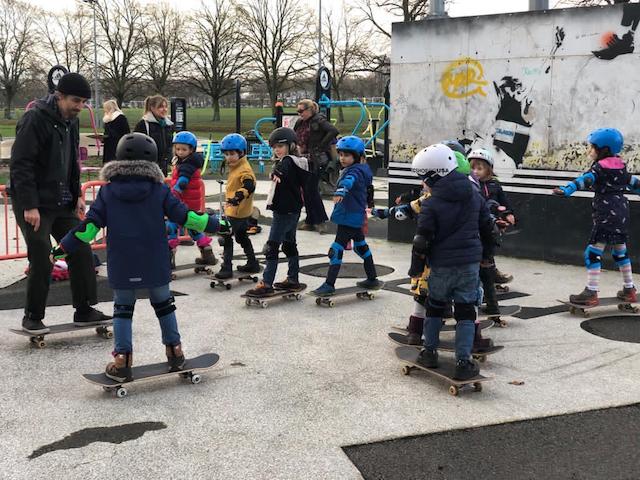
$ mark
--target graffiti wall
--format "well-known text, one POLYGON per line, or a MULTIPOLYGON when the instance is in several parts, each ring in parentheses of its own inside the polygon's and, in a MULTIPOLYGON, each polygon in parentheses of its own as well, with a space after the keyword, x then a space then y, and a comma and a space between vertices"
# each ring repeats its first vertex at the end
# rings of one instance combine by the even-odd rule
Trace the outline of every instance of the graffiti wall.
POLYGON ((495 153, 498 174, 506 177, 522 169, 580 171, 590 167, 586 155, 586 135, 595 128, 609 126, 619 128, 625 136, 626 144, 623 154, 631 171, 640 173, 640 45, 635 49, 634 38, 640 19, 640 2, 614 6, 544 11, 477 17, 436 19, 413 23, 394 24, 392 40, 391 90, 392 116, 391 120, 392 162, 408 162, 419 148, 444 139, 457 138, 471 147, 489 148, 495 153))

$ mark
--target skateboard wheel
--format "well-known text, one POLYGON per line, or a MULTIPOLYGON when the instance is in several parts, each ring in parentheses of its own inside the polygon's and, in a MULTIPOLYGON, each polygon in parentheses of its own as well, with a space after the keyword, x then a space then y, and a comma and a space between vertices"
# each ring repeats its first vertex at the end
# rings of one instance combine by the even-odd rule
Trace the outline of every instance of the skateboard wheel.
POLYGON ((633 307, 632 310, 633 313, 638 313, 640 312, 640 308, 636 307, 633 307))
POLYGON ((356 296, 359 299, 363 299, 364 295, 363 293, 357 293, 356 296))
POLYGON ((369 299, 367 300, 372 300, 376 297, 375 296, 374 294, 368 294, 367 298, 369 299))
POLYGON ((302 299, 302 295, 300 294, 296 294, 294 298, 295 298, 296 301, 300 301, 302 299))
POLYGON ((453 385, 451 385, 448 390, 449 394, 453 396, 457 396, 459 394, 459 390, 457 386, 453 385))
POLYGON ((255 283, 257 283, 259 279, 257 278, 259 277, 252 277, 252 281, 255 283))
POLYGON ((411 367, 409 366, 406 366, 402 367, 402 374, 407 376, 410 375, 411 369, 411 367))
POLYGON ((116 390, 116 395, 118 398, 122 398, 126 396, 127 396, 128 393, 126 389, 122 387, 121 387, 116 390))
POLYGON ((46 342, 43 340, 36 340, 34 343, 36 347, 41 349, 45 347, 46 346, 46 342))
POLYGON ((334 307, 335 305, 335 303, 334 302, 330 300, 328 303, 327 303, 330 308, 334 307))
POLYGON ((482 355, 477 357, 480 363, 485 363, 487 358, 486 355, 482 355))
POLYGON ((247 306, 251 306, 251 302, 250 299, 246 299, 245 301, 245 305, 247 306))
POLYGON ((226 290, 230 290, 231 288, 231 284, 225 284, 225 286, 226 290))
POLYGON ((113 332, 111 331, 107 331, 105 334, 105 338, 108 339, 112 339, 113 337, 113 332))
POLYGON ((322 299, 320 298, 316 298, 315 302, 317 306, 320 306, 322 303, 322 299))
POLYGON ((588 318, 590 317, 590 313, 589 312, 585 310, 581 310, 582 314, 584 318, 588 318))
POLYGON ((268 305, 268 303, 263 301, 261 302, 259 303, 261 304, 259 304, 261 308, 266 309, 268 305))
POLYGON ((214 289, 216 285, 217 284, 213 281, 211 282, 210 283, 210 288, 214 289))
POLYGON ((197 384, 201 382, 201 376, 198 374, 193 374, 190 379, 192 384, 197 384))
POLYGON ((483 383, 477 382, 473 384, 474 390, 477 392, 481 392, 482 390, 482 384, 483 383))

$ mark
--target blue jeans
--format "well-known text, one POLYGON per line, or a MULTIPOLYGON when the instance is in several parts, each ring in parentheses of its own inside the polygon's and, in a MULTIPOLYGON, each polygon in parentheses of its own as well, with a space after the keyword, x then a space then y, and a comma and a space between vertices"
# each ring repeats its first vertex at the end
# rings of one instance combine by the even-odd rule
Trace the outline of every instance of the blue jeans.
POLYGON ((424 321, 425 347, 430 350, 436 350, 439 344, 439 336, 442 325, 442 312, 446 304, 453 300, 456 320, 455 353, 457 360, 468 360, 471 355, 475 331, 476 308, 482 298, 482 290, 480 286, 479 269, 479 263, 465 265, 450 267, 433 267, 428 280, 429 286, 429 297, 427 307, 427 314, 424 321))
POLYGON ((283 247, 283 252, 287 256, 288 262, 288 269, 287 278, 293 281, 297 282, 299 273, 299 257, 297 252, 296 239, 296 230, 300 212, 285 214, 281 214, 274 212, 269 238, 267 243, 266 264, 263 276, 264 283, 268 285, 273 285, 278 264, 278 252, 281 244, 283 247))
MULTIPOLYGON (((136 300, 136 289, 116 289, 114 292, 114 317, 113 321, 114 339, 114 351, 118 353, 123 353, 132 352, 132 317, 136 300)), ((162 334, 162 344, 174 346, 181 343, 180 335, 178 329, 175 311, 171 311, 158 317, 162 334)), ((151 304, 155 307, 161 305, 171 299, 169 284, 149 289, 148 288, 149 297, 151 304)), ((166 310, 171 310, 171 308, 166 308, 166 310)))

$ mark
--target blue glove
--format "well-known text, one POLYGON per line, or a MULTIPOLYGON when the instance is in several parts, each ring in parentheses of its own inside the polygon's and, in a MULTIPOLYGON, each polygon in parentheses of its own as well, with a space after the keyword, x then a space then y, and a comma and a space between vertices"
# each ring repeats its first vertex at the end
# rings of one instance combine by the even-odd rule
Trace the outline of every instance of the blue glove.
POLYGON ((553 192, 556 195, 568 197, 570 196, 577 191, 577 187, 572 183, 570 183, 564 186, 560 186, 554 189, 553 192))
POLYGON ((388 218, 389 214, 389 208, 373 208, 372 207, 371 212, 372 217, 380 219, 384 219, 388 218))
POLYGON ((173 190, 179 193, 182 193, 184 188, 188 185, 189 181, 188 177, 181 176, 176 183, 173 188, 173 190))

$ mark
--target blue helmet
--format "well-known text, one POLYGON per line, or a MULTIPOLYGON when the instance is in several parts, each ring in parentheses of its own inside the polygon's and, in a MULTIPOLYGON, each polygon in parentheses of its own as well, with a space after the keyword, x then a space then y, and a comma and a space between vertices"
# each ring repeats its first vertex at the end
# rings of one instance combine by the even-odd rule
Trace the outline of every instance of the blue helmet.
POLYGON ((197 149, 197 140, 196 136, 192 133, 188 131, 183 131, 176 134, 173 139, 173 144, 183 144, 190 145, 193 149, 197 149))
POLYGON ((358 137, 353 135, 341 138, 337 143, 336 147, 337 151, 351 152, 355 154, 360 157, 364 155, 365 151, 365 145, 363 141, 358 137))
POLYGON ((247 142, 245 138, 241 135, 237 133, 227 134, 220 142, 221 151, 229 151, 236 150, 242 152, 247 152, 247 142))
POLYGON ((613 128, 603 128, 592 131, 587 138, 587 142, 594 145, 600 149, 607 146, 612 154, 618 154, 622 149, 624 141, 622 133, 618 130, 613 128))
POLYGON ((447 146, 455 152, 458 152, 465 156, 466 156, 466 151, 463 145, 457 140, 445 140, 441 142, 441 143, 447 146))

